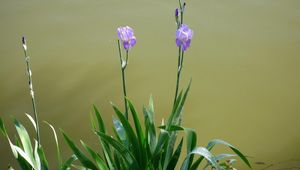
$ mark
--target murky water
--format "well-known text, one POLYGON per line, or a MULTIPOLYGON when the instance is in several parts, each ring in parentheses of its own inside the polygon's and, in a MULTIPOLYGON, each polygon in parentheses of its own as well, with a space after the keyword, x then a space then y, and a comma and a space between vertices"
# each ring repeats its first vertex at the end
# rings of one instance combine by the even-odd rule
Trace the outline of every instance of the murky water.
MULTIPOLYGON (((109 100, 123 108, 120 71, 116 45, 116 30, 118 26, 129 25, 134 28, 138 43, 130 53, 130 61, 127 72, 128 92, 130 98, 140 111, 142 105, 147 103, 149 96, 153 94, 156 106, 156 116, 157 122, 166 117, 170 110, 174 94, 176 71, 177 52, 174 41, 175 23, 173 16, 177 1, 115 0, 88 1, 74 0, 41 2, 33 1, 0 1, 0 8, 0 83, 0 113, 9 129, 10 134, 15 133, 9 115, 19 118, 29 128, 31 123, 25 119, 24 112, 32 112, 25 73, 25 64, 20 39, 21 35, 26 35, 32 65, 34 84, 40 118, 54 124, 57 130, 61 128, 75 140, 82 139, 95 148, 99 146, 89 123, 89 115, 93 103, 100 107, 106 121, 109 126, 113 115, 109 100)), ((184 111, 184 125, 195 129, 198 133, 198 145, 205 145, 210 139, 219 138, 226 140, 237 146, 250 157, 256 170, 272 165, 269 169, 277 167, 299 166, 300 152, 300 104, 300 77, 300 1, 296 0, 277 1, 273 0, 254 0, 250 1, 240 0, 218 1, 202 0, 200 1, 188 1, 185 20, 195 32, 192 46, 186 54, 182 82, 182 87, 187 85, 189 78, 193 78, 191 92, 184 111)), ((54 156, 48 160, 55 167, 55 157, 54 144, 51 131, 46 125, 41 124, 42 140, 48 154, 54 156)), ((6 141, 0 137, 0 169, 4 169, 10 162, 15 163, 6 141)), ((65 156, 70 155, 70 150, 59 135, 65 156)))

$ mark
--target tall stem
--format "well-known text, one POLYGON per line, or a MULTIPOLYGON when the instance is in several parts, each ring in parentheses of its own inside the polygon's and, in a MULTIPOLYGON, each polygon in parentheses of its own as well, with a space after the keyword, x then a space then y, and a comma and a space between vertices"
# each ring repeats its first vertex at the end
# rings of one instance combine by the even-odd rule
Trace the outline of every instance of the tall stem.
MULTIPOLYGON (((30 59, 28 55, 27 54, 27 48, 28 47, 24 48, 25 62, 26 60, 27 71, 29 83, 30 95, 31 95, 32 105, 34 114, 34 118, 36 125, 36 135, 38 142, 38 147, 40 147, 40 138, 39 123, 37 109, 35 100, 33 87, 32 74, 30 67, 29 59, 30 61, 30 59)), ((25 45, 26 47, 26 44, 25 45)))
POLYGON ((128 59, 128 51, 126 51, 126 56, 125 61, 122 57, 121 49, 120 45, 120 41, 118 39, 118 45, 119 53, 121 68, 122 76, 122 80, 123 92, 124 98, 125 112, 125 116, 127 120, 128 118, 128 106, 126 96, 127 98, 126 86, 125 71, 127 65, 128 59))
MULTIPOLYGON (((178 57, 177 74, 176 84, 175 95, 173 105, 174 108, 178 94, 178 92, 180 81, 181 72, 183 64, 183 57, 184 51, 183 51, 181 46, 179 46, 178 57)), ((177 27, 177 29, 179 29, 183 23, 183 16, 184 12, 183 9, 184 11, 183 7, 184 8, 181 3, 181 0, 177 1, 179 2, 180 12, 180 22, 177 27)))
POLYGON ((180 81, 178 80, 180 80, 181 70, 180 63, 181 65, 181 47, 179 47, 178 58, 177 73, 176 85, 175 94, 173 105, 175 105, 178 93, 179 85, 180 81))

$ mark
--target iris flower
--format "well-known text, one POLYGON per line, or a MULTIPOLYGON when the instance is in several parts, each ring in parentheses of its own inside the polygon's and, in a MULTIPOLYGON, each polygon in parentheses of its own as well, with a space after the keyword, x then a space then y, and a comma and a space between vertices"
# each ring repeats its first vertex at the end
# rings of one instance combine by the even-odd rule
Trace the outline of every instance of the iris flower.
POLYGON ((176 44, 178 47, 182 46, 182 50, 185 51, 189 48, 191 41, 191 40, 193 36, 193 31, 187 26, 189 25, 182 24, 180 28, 176 31, 176 44))
POLYGON ((134 31, 131 27, 127 26, 123 27, 119 27, 117 30, 118 36, 119 38, 122 42, 125 49, 127 51, 136 44, 136 37, 134 35, 134 31))

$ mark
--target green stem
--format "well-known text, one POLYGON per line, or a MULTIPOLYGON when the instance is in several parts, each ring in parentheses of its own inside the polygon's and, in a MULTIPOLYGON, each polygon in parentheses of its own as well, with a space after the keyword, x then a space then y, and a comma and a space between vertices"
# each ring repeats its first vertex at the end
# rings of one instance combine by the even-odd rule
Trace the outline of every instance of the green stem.
POLYGON ((128 51, 126 51, 126 56, 125 61, 123 60, 121 50, 120 42, 118 39, 118 45, 119 53, 121 68, 122 76, 122 80, 123 92, 124 98, 125 112, 125 116, 127 120, 128 118, 128 106, 126 96, 127 98, 126 86, 125 71, 127 65, 128 59, 128 51))
MULTIPOLYGON (((181 71, 183 66, 183 57, 184 51, 183 51, 181 46, 180 45, 178 53, 178 57, 177 74, 176 84, 175 95, 173 105, 174 108, 176 100, 177 99, 179 86, 180 82, 181 71)), ((183 23, 183 15, 184 13, 182 3, 181 5, 181 0, 179 0, 180 14, 180 24, 178 26, 178 30, 183 23)))
POLYGON ((27 71, 29 83, 30 92, 31 96, 32 104, 34 114, 34 118, 36 125, 36 135, 38 142, 38 147, 40 147, 40 138, 39 123, 37 109, 35 100, 34 96, 33 85, 32 77, 32 73, 30 68, 29 57, 27 54, 27 50, 24 49, 25 61, 26 61, 27 71))
POLYGON ((179 82, 180 78, 181 72, 180 74, 181 70, 180 68, 181 60, 181 47, 179 47, 178 58, 177 73, 176 85, 175 94, 173 105, 174 107, 175 105, 178 93, 179 86, 180 80, 179 82))

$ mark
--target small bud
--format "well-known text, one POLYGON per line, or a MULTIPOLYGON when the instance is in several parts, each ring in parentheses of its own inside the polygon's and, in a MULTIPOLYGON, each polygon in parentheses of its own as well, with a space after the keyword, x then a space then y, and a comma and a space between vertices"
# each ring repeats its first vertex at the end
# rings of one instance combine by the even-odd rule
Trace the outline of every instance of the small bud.
POLYGON ((179 14, 179 9, 177 7, 175 10, 175 17, 178 18, 179 14))
POLYGON ((183 6, 183 10, 184 10, 186 6, 186 2, 184 2, 183 6))
POLYGON ((22 44, 25 51, 27 50, 26 40, 24 36, 22 38, 22 44))
POLYGON ((22 38, 22 44, 25 45, 26 45, 26 40, 24 36, 22 38))

